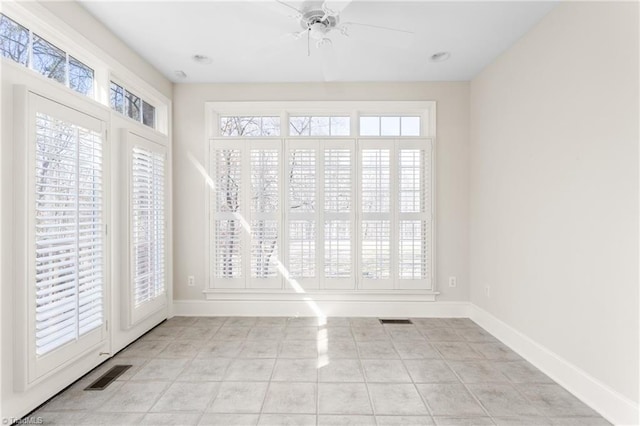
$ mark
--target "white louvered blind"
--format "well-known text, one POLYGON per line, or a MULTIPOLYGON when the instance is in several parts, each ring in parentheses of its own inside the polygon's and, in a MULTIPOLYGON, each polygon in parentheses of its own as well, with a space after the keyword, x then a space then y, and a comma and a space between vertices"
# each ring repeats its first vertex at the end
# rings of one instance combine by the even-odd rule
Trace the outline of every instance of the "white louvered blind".
POLYGON ((362 155, 361 183, 362 191, 362 209, 363 213, 388 213, 390 207, 391 187, 390 162, 391 150, 387 148, 383 149, 362 149, 362 155))
POLYGON ((38 111, 35 122, 35 302, 35 351, 38 356, 44 355, 70 342, 75 341, 103 324, 104 247, 103 222, 102 212, 104 207, 103 176, 102 134, 62 119, 38 111))
POLYGON ((304 148, 302 143, 299 148, 291 146, 288 150, 288 265, 290 275, 295 278, 313 279, 317 277, 316 263, 317 219, 317 170, 318 152, 316 148, 304 148))
POLYGON ((390 270, 391 264, 390 251, 390 220, 363 220, 361 241, 362 251, 362 277, 368 279, 385 280, 390 278, 390 270))
POLYGON ((415 220, 401 220, 399 223, 399 275, 400 279, 422 279, 426 277, 427 272, 427 266, 426 233, 427 225, 425 221, 415 220))
POLYGON ((430 156, 431 152, 430 147, 399 143, 398 151, 398 227, 398 272, 401 282, 405 280, 424 280, 428 278, 430 273, 429 267, 430 263, 429 242, 431 237, 430 232, 430 183, 431 165, 430 156))
POLYGON ((431 190, 431 140, 361 140, 361 182, 360 243, 361 251, 360 272, 365 288, 380 289, 420 289, 431 288, 431 249, 432 245, 431 190))
POLYGON ((315 266, 316 260, 316 232, 314 220, 289 220, 289 271, 291 276, 301 278, 312 278, 316 276, 316 270, 315 266))
MULTIPOLYGON (((280 206, 280 150, 276 148, 261 148, 255 147, 250 149, 251 193, 251 266, 251 277, 263 280, 277 277, 278 269, 280 206)), ((263 287, 265 283, 257 283, 256 287, 263 287)))
POLYGON ((312 149, 289 149, 289 208, 291 212, 311 212, 315 211, 316 203, 316 150, 312 149))
POLYGON ((353 145, 345 147, 324 149, 323 165, 324 171, 324 229, 324 273, 325 283, 329 280, 350 278, 352 274, 352 239, 351 230, 353 217, 352 213, 353 167, 353 145))
POLYGON ((210 222, 212 247, 211 255, 212 287, 221 288, 281 288, 282 284, 280 254, 280 239, 282 224, 282 190, 281 186, 282 164, 282 146, 280 141, 262 139, 261 141, 217 139, 212 141, 211 150, 212 175, 214 180, 212 196, 212 213, 210 222))
POLYGON ((349 220, 328 220, 324 222, 324 237, 325 271, 324 269, 325 278, 347 278, 351 277, 352 264, 351 253, 351 228, 349 220))
POLYGON ((259 137, 242 139, 216 138, 212 140, 210 170, 214 189, 211 199, 211 288, 281 288, 302 291, 321 289, 430 289, 432 270, 431 140, 401 134, 393 138, 312 138, 312 131, 303 137, 284 137, 280 140, 259 137))
POLYGON ((392 149, 371 147, 361 150, 361 202, 362 210, 361 233, 361 274, 363 279, 376 280, 389 280, 391 276, 391 230, 392 216, 390 208, 391 188, 391 161, 392 149))
POLYGON ((215 185, 215 202, 213 234, 214 245, 213 250, 214 261, 213 268, 213 275, 217 278, 237 278, 243 276, 243 252, 242 225, 240 218, 235 215, 241 212, 242 198, 244 194, 243 185, 242 167, 244 150, 221 147, 213 150, 213 162, 215 185))
POLYGON ((131 183, 132 199, 132 223, 133 275, 134 308, 151 301, 165 293, 166 272, 165 267, 165 231, 166 227, 165 198, 165 187, 166 177, 164 152, 158 152, 139 146, 134 146, 132 150, 132 178, 131 183))

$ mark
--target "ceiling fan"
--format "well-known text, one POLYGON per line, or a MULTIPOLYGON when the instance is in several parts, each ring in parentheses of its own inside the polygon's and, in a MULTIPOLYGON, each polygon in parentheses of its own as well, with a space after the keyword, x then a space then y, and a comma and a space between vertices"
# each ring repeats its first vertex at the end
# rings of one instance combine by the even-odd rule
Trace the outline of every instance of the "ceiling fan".
POLYGON ((317 3, 309 2, 303 5, 301 10, 281 0, 276 0, 276 2, 291 9, 297 13, 293 17, 301 26, 302 30, 291 33, 290 36, 297 40, 307 35, 307 54, 311 54, 310 46, 312 39, 318 48, 332 45, 332 41, 329 35, 339 34, 345 37, 351 37, 350 29, 353 27, 360 27, 384 31, 386 32, 385 39, 389 38, 391 34, 413 35, 413 32, 405 30, 388 27, 350 21, 342 22, 340 15, 352 1, 343 1, 338 4, 343 7, 339 8, 331 5, 336 2, 323 1, 319 7, 317 3))

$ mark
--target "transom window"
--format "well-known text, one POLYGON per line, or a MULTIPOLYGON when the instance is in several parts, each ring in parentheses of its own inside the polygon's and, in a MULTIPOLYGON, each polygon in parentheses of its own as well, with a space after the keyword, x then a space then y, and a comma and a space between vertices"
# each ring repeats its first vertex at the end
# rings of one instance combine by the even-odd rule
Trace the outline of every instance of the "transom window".
POLYGON ((247 136, 251 137, 264 136, 280 136, 280 117, 274 116, 222 116, 220 119, 220 136, 247 136))
POLYGON ((0 51, 2 56, 25 66, 45 76, 61 83, 77 92, 90 97, 94 97, 94 70, 55 45, 3 14, 0 14, 0 51))
POLYGON ((110 85, 110 108, 132 119, 152 128, 156 128, 156 111, 155 107, 135 94, 111 80, 110 85))
POLYGON ((360 119, 360 136, 420 136, 420 130, 421 118, 418 116, 362 116, 360 119))
POLYGON ((346 116, 291 116, 289 119, 289 127, 290 135, 295 136, 348 136, 350 133, 350 117, 346 116))
POLYGON ((432 215, 432 139, 426 135, 422 120, 429 114, 360 116, 355 112, 345 115, 306 115, 288 111, 274 111, 273 115, 218 115, 219 134, 210 141, 209 173, 211 177, 210 208, 210 289, 279 289, 286 290, 341 289, 345 290, 432 289, 433 266, 432 215), (352 121, 376 117, 378 133, 373 138, 351 135, 352 121), (396 119, 398 131, 392 135, 382 134, 382 119, 396 119), (288 135, 275 137, 283 127, 282 122, 287 124, 288 135))

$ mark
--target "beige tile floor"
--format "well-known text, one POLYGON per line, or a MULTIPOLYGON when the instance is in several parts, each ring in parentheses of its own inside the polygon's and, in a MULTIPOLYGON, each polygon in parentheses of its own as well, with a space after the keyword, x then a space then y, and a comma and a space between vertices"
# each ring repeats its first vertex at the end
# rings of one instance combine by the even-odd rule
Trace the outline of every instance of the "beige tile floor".
POLYGON ((414 325, 382 325, 372 318, 330 318, 320 327, 316 318, 175 317, 160 325, 32 414, 41 417, 45 424, 96 425, 491 425, 609 425, 599 415, 469 319, 413 319, 414 325), (132 364, 132 368, 103 391, 83 391, 85 387, 115 364, 132 364))

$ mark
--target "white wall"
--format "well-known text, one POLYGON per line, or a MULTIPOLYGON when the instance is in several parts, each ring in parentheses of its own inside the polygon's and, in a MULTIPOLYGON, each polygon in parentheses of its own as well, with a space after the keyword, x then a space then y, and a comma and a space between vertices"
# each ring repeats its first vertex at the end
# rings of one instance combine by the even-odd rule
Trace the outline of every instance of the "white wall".
MULTIPOLYGON (((0 356, 0 419, 19 418, 38 406, 106 359, 99 352, 116 352, 166 317, 167 311, 154 314, 134 328, 123 330, 120 320, 122 316, 119 287, 127 283, 127 277, 121 274, 127 254, 126 247, 126 223, 118 213, 126 210, 128 199, 117 195, 121 193, 122 161, 113 162, 114 169, 110 183, 116 195, 112 199, 111 244, 111 281, 107 284, 105 312, 110 320, 109 337, 102 345, 79 359, 69 367, 61 369, 25 392, 16 391, 14 384, 14 356, 21 356, 15 349, 17 323, 25 309, 17 306, 14 289, 19 285, 25 285, 23 269, 17 270, 15 263, 23 254, 19 250, 21 238, 20 229, 16 225, 24 214, 24 206, 15 204, 15 196, 24 190, 15 184, 24 171, 15 162, 15 135, 22 130, 14 126, 16 114, 14 110, 13 87, 17 84, 53 93, 54 98, 63 101, 76 97, 87 103, 92 102, 57 83, 8 60, 0 59, 1 94, 0 113, 0 207, 1 254, 0 259, 0 356)), ((125 73, 149 84, 145 89, 154 93, 159 98, 166 97, 170 104, 172 84, 139 58, 132 60, 134 53, 103 28, 95 25, 95 19, 75 3, 46 4, 53 9, 69 12, 61 15, 70 21, 62 21, 39 3, 27 2, 11 9, 3 8, 3 12, 20 13, 22 18, 30 17, 34 22, 21 21, 28 27, 35 22, 54 28, 59 38, 70 38, 70 46, 61 46, 73 53, 73 47, 89 50, 100 64, 119 73, 125 73), (93 28, 97 31, 108 51, 103 51, 76 32, 73 28, 93 28), (127 58, 129 68, 124 68, 121 62, 113 58, 127 58)), ((111 114, 109 140, 112 158, 117 160, 122 154, 118 138, 120 128, 124 126, 141 126, 112 112, 106 107, 102 107, 106 115, 111 114)))
POLYGON ((471 222, 470 271, 472 302, 628 399, 638 402, 639 353, 638 270, 638 116, 638 2, 567 2, 557 7, 523 38, 472 81, 470 99, 471 132, 470 211, 471 222))
POLYGON ((206 101, 288 101, 311 100, 323 101, 336 100, 435 100, 437 104, 437 243, 437 287, 442 293, 438 300, 469 300, 468 259, 468 82, 450 83, 338 83, 328 84, 314 83, 292 84, 179 84, 174 87, 174 248, 174 298, 178 300, 203 300, 204 279, 207 263, 204 255, 206 242, 204 193, 206 182, 187 155, 204 165, 206 151, 204 106, 206 101), (456 288, 447 288, 446 279, 448 275, 456 275, 459 281, 456 288), (196 287, 186 287, 187 275, 195 275, 196 287))

